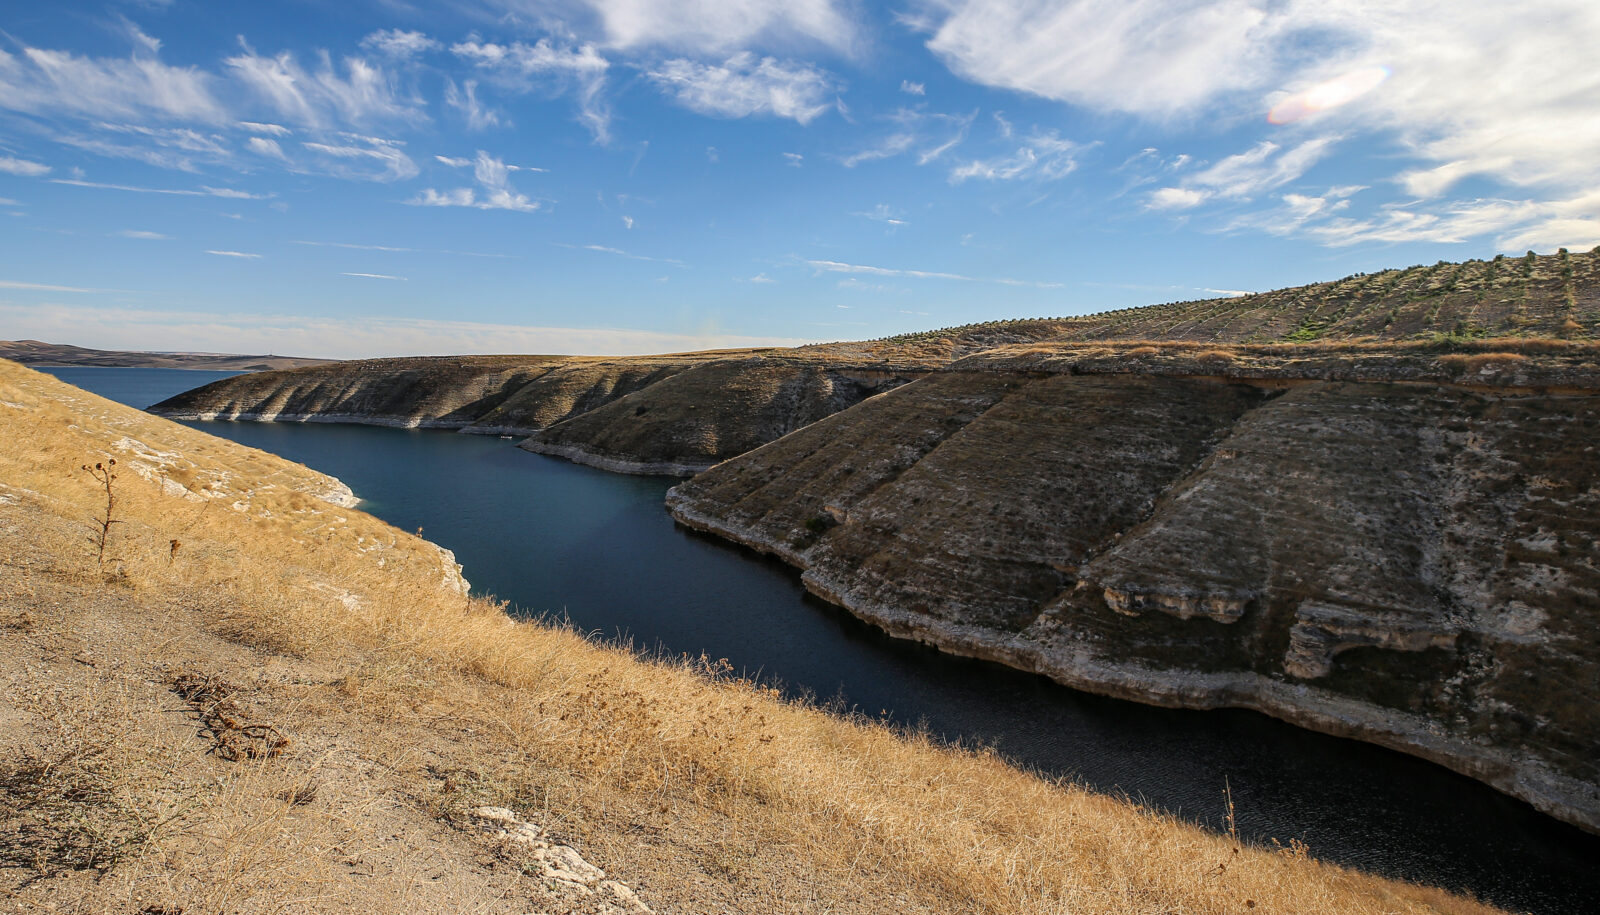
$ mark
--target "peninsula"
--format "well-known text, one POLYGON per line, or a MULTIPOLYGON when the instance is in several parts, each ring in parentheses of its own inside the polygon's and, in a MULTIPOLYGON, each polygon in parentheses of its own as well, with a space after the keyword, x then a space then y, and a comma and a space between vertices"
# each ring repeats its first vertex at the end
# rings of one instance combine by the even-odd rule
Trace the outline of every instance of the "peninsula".
POLYGON ((31 366, 66 366, 141 367, 250 372, 292 368, 326 363, 331 360, 271 355, 247 355, 189 352, 157 352, 90 349, 66 344, 52 344, 34 340, 0 341, 0 357, 31 366))

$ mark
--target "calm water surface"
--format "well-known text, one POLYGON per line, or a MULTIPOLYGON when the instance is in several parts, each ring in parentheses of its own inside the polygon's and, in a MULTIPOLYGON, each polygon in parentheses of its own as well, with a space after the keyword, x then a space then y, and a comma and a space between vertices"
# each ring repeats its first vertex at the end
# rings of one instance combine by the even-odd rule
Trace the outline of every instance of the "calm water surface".
MULTIPOLYGON (((1553 913, 1600 911, 1600 840, 1537 813, 1526 805, 1435 765, 1365 744, 1314 734, 1248 711, 1171 711, 1083 694, 1001 666, 945 656, 929 648, 894 640, 806 593, 789 567, 676 526, 661 505, 671 479, 616 475, 521 451, 505 440, 448 433, 340 425, 212 422, 191 426, 287 457, 345 480, 364 501, 361 508, 454 550, 475 590, 509 599, 519 614, 554 613, 601 637, 631 639, 636 646, 729 659, 737 668, 780 681, 787 689, 925 728, 947 738, 991 745, 1021 764, 1144 801, 1217 829, 1223 821, 1225 784, 1231 787, 1240 832, 1260 841, 1300 839, 1319 857, 1396 877, 1469 890, 1507 907, 1553 913)), ((230 373, 175 370, 86 368, 49 370, 71 383, 139 407, 230 373)))

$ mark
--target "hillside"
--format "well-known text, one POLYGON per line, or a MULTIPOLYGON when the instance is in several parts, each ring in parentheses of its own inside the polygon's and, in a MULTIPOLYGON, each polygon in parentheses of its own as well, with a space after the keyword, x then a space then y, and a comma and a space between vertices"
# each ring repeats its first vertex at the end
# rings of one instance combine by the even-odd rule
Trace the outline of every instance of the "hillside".
POLYGON ((51 344, 33 340, 0 341, 0 357, 26 365, 57 366, 143 367, 253 372, 325 364, 331 360, 269 355, 243 355, 210 353, 114 351, 92 349, 63 344, 51 344))
POLYGON ((1488 913, 1490 908, 1432 889, 1389 882, 1317 863, 1296 846, 1278 851, 1238 845, 1128 804, 1015 772, 993 756, 940 748, 862 720, 836 718, 723 674, 714 662, 679 665, 642 661, 560 629, 509 620, 494 601, 470 597, 448 553, 345 505, 349 494, 327 476, 88 395, 34 371, 0 360, 0 489, 0 812, 0 887, 20 908, 96 912, 796 912, 1021 913, 1231 912, 1488 913), (83 467, 117 460, 110 518, 103 484, 83 467), (103 562, 92 518, 113 520, 103 562))
POLYGON ((1560 253, 1396 270, 1252 296, 1156 306, 1073 319, 997 322, 868 341, 762 351, 616 360, 375 362, 232 379, 157 406, 171 415, 390 421, 532 433, 522 447, 620 470, 695 474, 668 497, 680 522, 774 554, 802 570, 808 589, 895 634, 1045 674, 1074 687, 1170 706, 1254 708, 1315 730, 1372 741, 1446 764, 1590 831, 1600 831, 1600 571, 1597 482, 1600 478, 1600 252, 1560 253), (515 403, 515 422, 494 418, 515 403))
POLYGON ((1396 269, 1263 293, 1125 309, 1081 318, 1060 339, 1080 341, 1101 341, 1141 339, 1217 343, 1401 341, 1444 335, 1465 339, 1496 337, 1595 339, 1600 336, 1600 250, 1508 257, 1396 269))
POLYGON ((798 567, 809 590, 900 636, 1042 673, 1073 687, 1169 706, 1254 708, 1315 730, 1372 741, 1438 761, 1595 832, 1600 820, 1600 346, 1556 341, 1500 341, 1482 344, 1090 347, 1057 342, 982 353, 720 465, 671 490, 667 503, 679 521, 773 554, 798 567))
POLYGON ((624 472, 691 474, 969 354, 1004 344, 1035 342, 1056 335, 1067 322, 1044 320, 969 327, 929 340, 892 340, 775 350, 716 351, 641 357, 479 356, 362 360, 226 379, 156 404, 151 411, 174 418, 352 422, 528 436, 522 447, 624 472))
POLYGON ((998 321, 866 341, 819 344, 793 348, 617 358, 514 356, 361 360, 225 380, 158 404, 153 411, 171 417, 355 422, 444 428, 526 437, 523 448, 620 471, 690 475, 962 359, 1021 345, 1189 343, 1216 345, 1319 342, 1325 345, 1454 344, 1489 338, 1600 340, 1600 252, 1563 253, 1387 271, 1259 294, 1135 308, 1083 317, 998 321))

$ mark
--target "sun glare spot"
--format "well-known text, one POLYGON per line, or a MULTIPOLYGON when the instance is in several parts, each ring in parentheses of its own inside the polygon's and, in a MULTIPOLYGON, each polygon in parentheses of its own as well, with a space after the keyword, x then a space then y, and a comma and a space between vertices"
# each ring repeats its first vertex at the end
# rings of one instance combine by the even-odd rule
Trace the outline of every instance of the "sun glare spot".
POLYGON ((1315 85, 1284 99, 1272 107, 1268 114, 1268 121, 1275 124, 1289 124, 1321 112, 1344 105, 1373 90, 1388 78, 1391 70, 1381 66, 1358 69, 1315 85))

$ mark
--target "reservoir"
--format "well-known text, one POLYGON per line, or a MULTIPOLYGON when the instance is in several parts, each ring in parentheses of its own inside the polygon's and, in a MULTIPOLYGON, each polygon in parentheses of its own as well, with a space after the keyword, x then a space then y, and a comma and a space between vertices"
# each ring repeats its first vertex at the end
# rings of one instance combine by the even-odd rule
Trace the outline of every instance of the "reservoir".
MULTIPOLYGON (((792 694, 966 743, 991 746, 1019 765, 1133 799, 1220 830, 1230 790, 1240 834, 1260 843, 1304 841, 1316 857, 1384 875, 1469 891, 1507 908, 1545 913, 1600 911, 1600 840, 1538 813, 1527 805, 1433 764, 1366 744, 1315 734, 1248 711, 1174 711, 1088 695, 994 664, 951 657, 886 635, 804 592, 797 572, 780 563, 676 525, 661 505, 672 479, 613 474, 522 451, 500 438, 350 425, 213 422, 188 425, 339 476, 364 501, 360 508, 453 550, 475 590, 508 600, 517 615, 558 617, 598 638, 629 642, 638 650, 729 659, 735 669, 779 684, 792 694)), ((61 368, 49 372, 89 390, 140 407, 231 373, 152 369, 61 368)))

